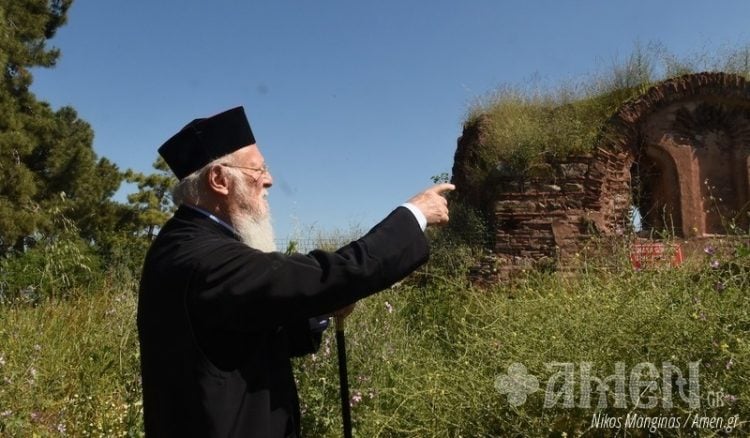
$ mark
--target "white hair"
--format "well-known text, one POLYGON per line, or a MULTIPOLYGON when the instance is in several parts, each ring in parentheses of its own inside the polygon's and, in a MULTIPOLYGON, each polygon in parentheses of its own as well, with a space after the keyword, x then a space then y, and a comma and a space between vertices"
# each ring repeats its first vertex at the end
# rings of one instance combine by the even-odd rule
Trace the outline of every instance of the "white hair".
POLYGON ((176 184, 172 190, 172 198, 175 205, 187 204, 194 205, 199 205, 206 197, 208 193, 208 189, 206 181, 206 175, 211 168, 222 163, 233 163, 236 159, 232 154, 216 159, 194 172, 183 178, 176 184))

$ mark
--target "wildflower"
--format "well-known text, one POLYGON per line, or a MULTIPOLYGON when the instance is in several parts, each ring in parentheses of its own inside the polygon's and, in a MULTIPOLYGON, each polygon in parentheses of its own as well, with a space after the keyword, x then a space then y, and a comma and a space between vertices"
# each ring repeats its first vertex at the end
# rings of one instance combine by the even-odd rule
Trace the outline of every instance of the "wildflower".
POLYGON ((733 366, 733 360, 730 358, 728 362, 726 363, 725 368, 728 370, 732 368, 733 366))
POLYGON ((722 292, 724 291, 726 287, 724 283, 720 282, 716 282, 714 286, 715 290, 718 292, 722 292))
POLYGON ((385 306, 389 314, 393 312, 393 306, 387 301, 385 301, 385 306))
POLYGON ((38 421, 41 417, 41 415, 39 412, 35 411, 30 414, 31 421, 34 422, 38 421))
POLYGON ((733 404, 737 401, 737 397, 734 395, 728 394, 724 396, 724 400, 729 403, 732 404, 733 404))
POLYGON ((42 347, 38 344, 35 344, 33 347, 33 349, 37 352, 41 351, 42 347))
POLYGON ((704 248, 704 253, 708 255, 714 255, 715 253, 715 249, 713 246, 709 245, 704 248))
POLYGON ((36 379, 37 375, 38 374, 36 369, 33 367, 31 367, 29 371, 32 379, 36 379))
POLYGON ((0 418, 2 418, 9 417, 13 412, 9 409, 2 412, 0 412, 0 418))
POLYGON ((362 395, 360 391, 356 391, 352 396, 350 400, 350 406, 354 406, 360 402, 362 401, 362 395))
POLYGON ((63 423, 59 423, 56 428, 59 433, 63 435, 66 433, 66 427, 63 423))
POLYGON ((720 265, 719 261, 715 259, 710 262, 710 264, 711 268, 716 269, 718 269, 720 265))

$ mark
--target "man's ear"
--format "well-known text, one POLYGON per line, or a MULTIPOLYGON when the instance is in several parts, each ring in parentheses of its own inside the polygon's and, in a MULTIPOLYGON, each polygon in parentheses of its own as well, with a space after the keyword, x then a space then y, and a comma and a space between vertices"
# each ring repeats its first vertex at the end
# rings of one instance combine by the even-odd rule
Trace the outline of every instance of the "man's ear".
POLYGON ((207 182, 209 189, 214 193, 226 196, 229 194, 229 179, 227 173, 223 171, 222 166, 216 165, 210 168, 206 174, 207 182))

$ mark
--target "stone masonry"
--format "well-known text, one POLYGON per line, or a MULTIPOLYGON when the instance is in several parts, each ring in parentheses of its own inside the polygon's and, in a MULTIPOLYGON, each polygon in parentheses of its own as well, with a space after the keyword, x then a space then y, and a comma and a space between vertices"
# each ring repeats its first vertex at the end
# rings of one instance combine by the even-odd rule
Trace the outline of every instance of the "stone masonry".
POLYGON ((454 162, 453 177, 464 200, 481 209, 490 218, 494 237, 491 253, 480 270, 485 280, 499 279, 519 268, 547 260, 556 264, 574 255, 586 240, 595 235, 616 235, 631 232, 631 209, 636 203, 646 229, 664 229, 687 238, 727 233, 730 223, 747 229, 750 218, 750 85, 740 76, 721 73, 699 73, 667 80, 651 88, 641 96, 624 104, 608 122, 606 139, 588 155, 575 156, 549 163, 544 176, 521 180, 511 176, 492 179, 492 187, 471 187, 465 176, 467 168, 473 164, 475 146, 482 143, 481 123, 466 129, 459 140, 454 162))

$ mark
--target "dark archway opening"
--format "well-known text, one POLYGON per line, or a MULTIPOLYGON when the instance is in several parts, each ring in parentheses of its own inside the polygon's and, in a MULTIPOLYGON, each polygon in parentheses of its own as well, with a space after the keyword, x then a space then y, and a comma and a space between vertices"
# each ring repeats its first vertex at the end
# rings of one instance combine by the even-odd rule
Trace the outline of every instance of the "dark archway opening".
POLYGON ((644 148, 631 167, 631 223, 635 232, 643 237, 656 237, 679 236, 683 235, 680 207, 680 195, 677 175, 675 166, 667 154, 656 148, 644 148))

